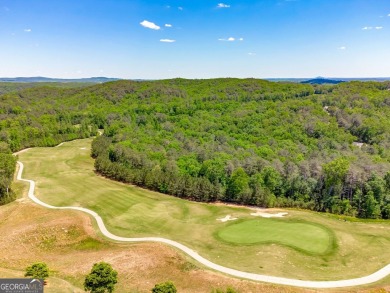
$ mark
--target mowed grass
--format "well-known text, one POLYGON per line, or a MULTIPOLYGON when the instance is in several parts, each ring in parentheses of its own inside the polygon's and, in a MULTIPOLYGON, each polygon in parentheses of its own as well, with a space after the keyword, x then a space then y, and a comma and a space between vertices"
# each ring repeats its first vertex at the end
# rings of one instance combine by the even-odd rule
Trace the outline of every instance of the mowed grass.
POLYGON ((26 165, 23 177, 35 180, 37 184, 36 195, 45 202, 58 206, 82 206, 98 212, 103 218, 110 232, 125 237, 159 236, 178 241, 192 248, 205 257, 218 264, 250 272, 301 279, 326 280, 352 278, 369 274, 382 267, 390 262, 390 221, 340 221, 337 216, 304 211, 289 210, 286 218, 275 220, 256 218, 249 214, 254 211, 248 208, 192 202, 106 179, 94 173, 93 160, 90 156, 91 139, 68 142, 56 148, 34 148, 20 154, 19 159, 26 165), (237 222, 223 222, 216 220, 227 215, 238 218, 237 222), (243 238, 240 226, 234 229, 234 225, 244 225, 247 235, 243 238), (253 223, 259 223, 263 230, 256 230, 253 223), (256 239, 249 240, 251 233, 256 234, 256 239), (217 232, 223 233, 222 238, 217 232), (240 239, 245 242, 240 244, 240 239))
POLYGON ((257 219, 253 220, 246 220, 239 223, 232 224, 221 229, 217 235, 221 240, 240 245, 244 244, 264 244, 275 243, 296 249, 305 253, 323 255, 330 251, 335 245, 335 240, 332 232, 320 225, 304 222, 289 221, 277 219, 257 219))

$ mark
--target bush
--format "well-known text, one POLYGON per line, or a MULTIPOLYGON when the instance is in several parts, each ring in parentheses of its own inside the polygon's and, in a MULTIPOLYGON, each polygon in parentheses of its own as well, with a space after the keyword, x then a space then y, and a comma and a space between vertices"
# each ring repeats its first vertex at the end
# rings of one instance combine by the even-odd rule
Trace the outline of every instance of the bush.
POLYGON ((113 270, 112 266, 110 264, 103 262, 95 263, 92 268, 90 273, 86 277, 84 283, 84 287, 85 291, 89 291, 92 293, 103 293, 108 292, 110 293, 114 291, 114 287, 117 282, 117 271, 113 270))
POLYGON ((42 262, 37 262, 26 268, 25 277, 30 277, 36 279, 42 279, 44 280, 49 277, 49 270, 47 264, 42 262))
POLYGON ((161 283, 154 285, 156 286, 152 289, 152 293, 176 293, 177 291, 176 287, 175 286, 172 281, 168 281, 166 282, 161 283))
POLYGON ((214 289, 210 292, 213 293, 240 293, 231 287, 227 287, 226 291, 222 289, 214 289))

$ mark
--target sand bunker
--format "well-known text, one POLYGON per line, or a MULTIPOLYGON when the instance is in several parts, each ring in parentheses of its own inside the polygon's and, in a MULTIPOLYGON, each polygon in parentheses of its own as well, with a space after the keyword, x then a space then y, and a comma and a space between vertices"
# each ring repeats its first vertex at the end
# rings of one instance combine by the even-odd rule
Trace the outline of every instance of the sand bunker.
POLYGON ((83 147, 79 149, 84 150, 87 149, 85 148, 87 147, 83 147))
POLYGON ((270 213, 259 211, 258 211, 254 213, 251 213, 252 216, 260 216, 266 218, 278 217, 279 218, 283 217, 289 213, 285 212, 275 213, 270 213))
POLYGON ((219 221, 223 222, 230 221, 238 219, 231 216, 232 215, 228 215, 223 218, 217 219, 219 221))

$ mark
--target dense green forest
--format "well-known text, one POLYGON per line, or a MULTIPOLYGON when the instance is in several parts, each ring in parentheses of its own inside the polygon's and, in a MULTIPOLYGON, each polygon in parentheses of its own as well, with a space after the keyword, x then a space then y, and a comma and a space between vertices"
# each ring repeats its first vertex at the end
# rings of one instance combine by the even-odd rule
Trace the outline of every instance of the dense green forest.
POLYGON ((86 84, 58 84, 42 85, 36 84, 0 83, 0 92, 5 93, 0 96, 0 204, 7 203, 15 199, 15 195, 12 189, 11 181, 12 182, 15 169, 16 159, 11 153, 25 148, 37 146, 54 146, 64 141, 80 138, 84 138, 96 135, 97 128, 95 124, 91 122, 90 114, 85 113, 79 108, 77 99, 67 97, 67 94, 71 96, 86 84), (67 101, 72 101, 68 104, 67 105, 67 101))
POLYGON ((66 88, 73 88, 90 86, 93 85, 89 82, 1 82, 0 80, 0 95, 3 94, 11 92, 16 92, 25 89, 35 87, 45 87, 47 86, 51 87, 66 88))
MULTIPOLYGON (((31 146, 52 146, 62 141, 95 135, 98 128, 104 128, 104 134, 93 140, 92 151, 97 172, 108 177, 176 196, 198 201, 221 201, 268 207, 297 207, 367 218, 390 218, 390 106, 390 82, 347 82, 336 85, 318 85, 287 83, 277 83, 252 79, 221 79, 199 80, 173 79, 158 81, 118 81, 81 88, 34 87, 0 95, 0 141, 4 144, 3 148, 14 151, 31 146)), ((0 197, 5 195, 4 188, 0 188, 0 197)))

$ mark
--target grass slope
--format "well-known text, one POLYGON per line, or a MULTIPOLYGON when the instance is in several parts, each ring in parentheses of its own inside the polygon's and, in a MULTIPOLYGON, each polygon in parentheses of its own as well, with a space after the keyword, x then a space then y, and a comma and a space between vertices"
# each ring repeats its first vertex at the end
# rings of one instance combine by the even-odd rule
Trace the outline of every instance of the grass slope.
MULTIPOLYGON (((290 211, 286 220, 310 223, 325 228, 315 231, 321 235, 325 229, 332 231, 339 247, 325 255, 303 253, 304 247, 294 243, 292 239, 276 236, 269 241, 240 246, 222 241, 215 234, 232 224, 215 220, 229 214, 243 222, 255 220, 249 209, 243 208, 191 202, 101 178, 93 172, 93 160, 89 157, 91 139, 68 142, 56 148, 35 148, 20 154, 20 159, 25 165, 25 173, 23 177, 37 180, 37 197, 50 204, 61 206, 69 205, 86 207, 99 213, 103 218, 109 230, 115 234, 128 237, 149 236, 161 236, 178 241, 196 250, 203 256, 219 264, 241 270, 264 274, 304 279, 321 280, 341 279, 357 277, 369 274, 390 262, 390 223, 385 221, 370 221, 346 222, 338 220, 336 216, 303 211, 290 211), (294 245, 299 246, 302 250, 290 248, 294 245)), ((278 234, 293 235, 289 231, 291 227, 287 225, 278 234)), ((271 222, 267 219, 257 218, 257 222, 267 225, 271 222)), ((318 239, 313 242, 307 236, 308 245, 318 245, 318 239)), ((322 252, 326 244, 311 251, 322 252)), ((327 236, 318 236, 325 239, 327 236)))

